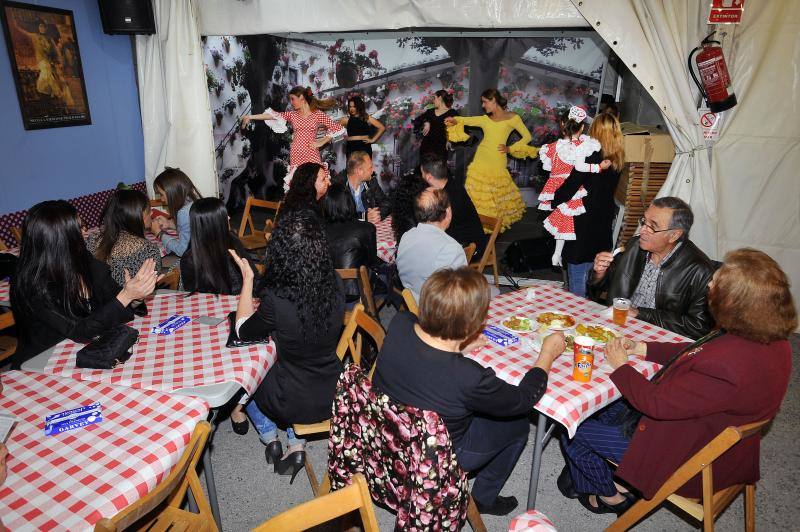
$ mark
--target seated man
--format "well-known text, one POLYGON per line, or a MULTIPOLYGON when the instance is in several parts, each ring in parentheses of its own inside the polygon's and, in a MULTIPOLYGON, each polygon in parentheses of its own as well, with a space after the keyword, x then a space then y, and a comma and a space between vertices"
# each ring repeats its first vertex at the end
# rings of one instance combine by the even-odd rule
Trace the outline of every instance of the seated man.
POLYGON ((464 247, 472 243, 476 243, 475 257, 481 257, 485 249, 488 239, 483 229, 477 210, 463 185, 452 179, 448 179, 448 174, 446 161, 436 154, 425 154, 422 158, 420 169, 423 177, 430 187, 446 190, 450 202, 452 213, 452 222, 446 232, 464 247))
POLYGON ((347 161, 346 174, 346 182, 355 202, 357 215, 361 218, 366 212, 366 221, 376 223, 388 216, 391 210, 391 204, 388 198, 384 193, 377 181, 373 180, 373 165, 371 157, 365 152, 357 151, 350 154, 347 161))
POLYGON ((712 261, 687 238, 693 222, 693 214, 689 206, 679 198, 663 197, 652 201, 641 221, 640 235, 630 240, 624 253, 614 258, 610 252, 600 252, 595 258, 588 282, 590 289, 607 288, 609 302, 618 297, 631 299, 630 315, 685 336, 696 339, 708 333, 714 324, 707 305, 708 284, 715 270, 712 261))
POLYGON ((452 220, 452 212, 447 193, 443 190, 428 188, 417 197, 415 204, 415 216, 419 224, 405 233, 401 239, 398 248, 396 262, 399 276, 403 286, 411 291, 417 302, 423 283, 436 271, 443 268, 456 268, 468 265, 462 245, 445 233, 452 220))

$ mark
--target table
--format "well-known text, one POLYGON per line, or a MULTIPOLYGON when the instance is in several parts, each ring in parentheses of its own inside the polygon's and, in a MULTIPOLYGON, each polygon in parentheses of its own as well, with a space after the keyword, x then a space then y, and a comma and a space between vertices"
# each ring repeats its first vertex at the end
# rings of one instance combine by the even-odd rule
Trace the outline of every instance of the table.
MULTIPOLYGON (((555 425, 547 429, 548 418, 560 424, 567 430, 568 437, 573 437, 579 425, 594 413, 622 396, 609 378, 610 368, 596 363, 591 382, 585 383, 572 380, 572 357, 564 354, 553 363, 549 376, 547 390, 534 408, 538 412, 537 431, 529 491, 528 508, 534 509, 542 451, 555 425)), ((578 323, 590 323, 604 325, 622 332, 628 338, 638 341, 686 342, 688 338, 636 319, 629 319, 624 328, 617 327, 605 313, 606 307, 574 295, 551 283, 540 283, 529 289, 503 294, 492 299, 489 309, 487 323, 495 325, 511 314, 531 316, 544 311, 560 311, 573 315, 578 323), (535 297, 529 300, 528 293, 535 293, 535 297)), ((485 367, 491 367, 500 378, 516 386, 534 365, 538 355, 530 340, 536 334, 520 334, 521 342, 504 348, 493 343, 466 355, 485 367)), ((646 376, 651 377, 658 368, 657 364, 636 358, 632 362, 637 370, 646 376)))
MULTIPOLYGON (((277 358, 274 343, 231 349, 225 347, 229 331, 227 319, 216 326, 203 325, 196 320, 202 316, 225 318, 229 312, 236 309, 238 296, 164 291, 147 300, 148 316, 136 318, 131 325, 141 333, 131 357, 125 364, 112 370, 80 369, 75 367, 76 353, 84 346, 68 339, 22 364, 22 369, 85 380, 198 397, 205 399, 214 410, 225 404, 242 388, 251 396, 277 358), (193 320, 172 334, 164 336, 153 334, 151 328, 175 313, 190 316, 193 320)), ((209 447, 202 455, 210 503, 219 527, 219 513, 209 447)))
POLYGON ((0 409, 12 413, 20 419, 8 439, 8 478, 0 490, 0 514, 4 525, 12 530, 36 529, 45 530, 90 530, 101 517, 111 517, 152 490, 179 460, 185 449, 196 424, 207 418, 209 407, 203 400, 147 390, 138 390, 96 382, 84 382, 58 376, 12 371, 2 375, 4 389, 0 397, 0 409), (101 402, 103 422, 52 436, 44 436, 44 419, 46 415, 95 402, 101 402))
POLYGON ((391 225, 391 216, 388 217, 375 224, 376 230, 377 255, 380 259, 389 264, 393 264, 395 261, 396 249, 397 245, 391 225))

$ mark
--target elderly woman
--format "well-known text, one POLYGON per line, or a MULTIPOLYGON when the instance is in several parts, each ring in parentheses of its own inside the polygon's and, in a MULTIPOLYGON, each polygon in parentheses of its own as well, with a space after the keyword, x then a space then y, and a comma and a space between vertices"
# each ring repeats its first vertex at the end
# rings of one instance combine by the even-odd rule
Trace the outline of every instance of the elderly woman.
MULTIPOLYGON (((740 249, 729 253, 709 284, 709 307, 719 329, 691 344, 644 343, 616 340, 606 346, 606 356, 614 370, 610 377, 627 402, 619 402, 582 424, 572 440, 562 439, 567 466, 559 478, 558 487, 565 496, 577 499, 593 513, 623 513, 636 499, 614 480, 614 473, 605 459, 618 463, 617 477, 650 499, 675 470, 727 427, 744 425, 774 417, 786 392, 791 371, 791 349, 787 339, 797 327, 797 317, 787 277, 774 260, 762 252, 751 249, 740 249), (649 381, 626 362, 631 354, 646 355, 647 360, 663 364, 661 370, 649 381)), ((752 483, 758 480, 759 435, 741 442, 714 462, 714 490, 741 483, 752 483)), ((701 482, 699 474, 677 492, 686 497, 701 497, 701 482)))
POLYGON ((483 345, 486 339, 480 335, 489 305, 489 288, 484 276, 467 267, 455 269, 441 269, 427 279, 421 290, 418 319, 409 313, 400 313, 393 319, 378 359, 373 385, 397 402, 438 413, 446 425, 460 466, 468 472, 478 471, 471 493, 480 512, 503 516, 517 506, 516 498, 499 496, 500 491, 515 465, 526 443, 529 430, 527 415, 546 390, 549 368, 565 347, 564 336, 559 333, 546 337, 536 364, 515 387, 496 377, 494 371, 462 356, 462 351, 468 351, 483 345))

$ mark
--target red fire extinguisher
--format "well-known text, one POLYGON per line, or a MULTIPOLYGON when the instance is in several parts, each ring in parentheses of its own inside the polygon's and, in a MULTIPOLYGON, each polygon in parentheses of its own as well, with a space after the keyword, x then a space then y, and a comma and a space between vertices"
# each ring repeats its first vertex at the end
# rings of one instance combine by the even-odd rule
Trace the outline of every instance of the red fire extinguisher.
POLYGON ((710 40, 715 32, 713 32, 702 41, 700 46, 693 49, 688 58, 688 67, 692 77, 706 101, 711 111, 717 113, 733 108, 737 103, 736 97, 732 90, 731 81, 726 64, 720 42, 715 40, 710 40), (699 51, 695 60, 700 75, 701 81, 696 77, 692 63, 692 57, 699 51))

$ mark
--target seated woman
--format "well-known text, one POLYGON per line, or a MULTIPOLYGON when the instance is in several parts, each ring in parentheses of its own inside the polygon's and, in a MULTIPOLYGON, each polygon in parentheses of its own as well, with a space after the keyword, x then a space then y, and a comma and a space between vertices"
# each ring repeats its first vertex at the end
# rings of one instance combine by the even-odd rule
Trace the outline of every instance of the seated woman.
POLYGON ((418 224, 414 215, 414 207, 417 196, 429 186, 419 173, 413 173, 401 177, 399 184, 391 193, 391 199, 392 209, 391 213, 392 221, 392 228, 395 241, 399 243, 404 233, 418 224))
MULTIPOLYGON (((325 224, 324 228, 335 269, 358 268, 363 265, 369 268, 376 267, 379 263, 377 256, 376 227, 371 223, 356 219, 356 207, 352 196, 346 186, 340 183, 333 183, 322 200, 322 208, 325 224)), ((346 300, 348 304, 356 302, 359 298, 357 281, 350 280, 345 283, 346 300)))
POLYGON ((115 191, 109 199, 106 205, 103 218, 103 232, 88 237, 87 246, 97 259, 109 265, 111 269, 111 276, 118 285, 125 284, 125 273, 138 272, 145 260, 152 259, 157 270, 161 270, 161 254, 157 245, 146 238, 144 231, 151 226, 150 206, 146 195, 136 190, 119 189, 115 191))
POLYGON ((448 269, 439 270, 426 280, 421 291, 418 320, 408 312, 398 313, 392 321, 378 359, 373 382, 376 388, 397 402, 438 413, 447 426, 459 464, 467 472, 478 471, 471 492, 480 513, 506 515, 517 506, 516 498, 499 496, 500 491, 514 467, 526 443, 529 431, 528 415, 546 390, 549 369, 565 347, 564 335, 556 333, 545 338, 538 361, 517 386, 510 385, 496 376, 494 372, 463 356, 462 352, 484 345, 486 337, 478 336, 483 327, 489 303, 489 287, 485 278, 474 270, 464 267, 456 270, 448 269))
POLYGON ((172 253, 181 258, 188 247, 190 240, 189 211, 193 201, 199 199, 201 195, 188 176, 178 168, 167 168, 157 176, 153 183, 154 190, 161 200, 168 208, 172 217, 168 219, 160 217, 151 221, 151 230, 161 241, 168 252, 172 253), (167 228, 177 232, 177 236, 172 236, 166 233, 167 228))
POLYGON ((336 383, 343 367, 335 352, 344 314, 344 300, 341 280, 334 270, 327 243, 318 217, 308 210, 283 213, 266 247, 264 287, 258 308, 254 314, 252 294, 253 273, 248 262, 231 251, 242 273, 243 284, 236 315, 237 331, 241 339, 258 339, 270 335, 277 349, 277 361, 270 369, 246 410, 266 447, 267 463, 275 463, 275 472, 295 476, 305 465, 304 441, 297 438, 291 428, 287 428, 288 448, 284 455, 278 436, 278 423, 285 427, 297 423, 314 423, 330 418, 336 383))
POLYGON ((19 334, 19 344, 12 363, 12 369, 19 369, 21 363, 67 338, 80 342, 89 342, 92 338, 114 326, 131 320, 134 316, 130 306, 132 301, 144 298, 151 294, 159 277, 153 259, 146 259, 133 277, 124 272, 125 283, 123 289, 112 279, 108 266, 94 258, 88 250, 82 236, 76 209, 64 200, 40 202, 29 210, 22 227, 23 236, 16 271, 11 281, 11 301, 19 334))
MULTIPOLYGON (((693 343, 638 343, 617 339, 607 343, 606 356, 614 370, 610 377, 627 402, 617 402, 580 426, 573 440, 562 439, 567 467, 559 478, 558 487, 566 497, 577 498, 584 507, 595 513, 623 513, 636 498, 614 480, 614 475, 650 499, 677 468, 729 426, 740 426, 774 417, 786 392, 791 372, 791 348, 787 339, 797 327, 797 317, 787 277, 774 260, 762 252, 751 249, 739 249, 729 253, 709 284, 709 308, 719 329, 693 343), (647 359, 664 365, 650 381, 626 363, 632 354, 645 355, 647 359), (605 458, 619 464, 615 475, 605 458)), ((759 480, 759 436, 754 436, 740 443, 714 461, 714 490, 759 480)), ((701 496, 701 481, 698 475, 677 491, 679 495, 696 498, 701 496)))
POLYGON ((299 165, 294 174, 288 191, 281 206, 279 217, 285 213, 306 209, 310 209, 316 213, 320 214, 320 201, 326 193, 331 183, 330 177, 320 164, 310 162, 299 165))

